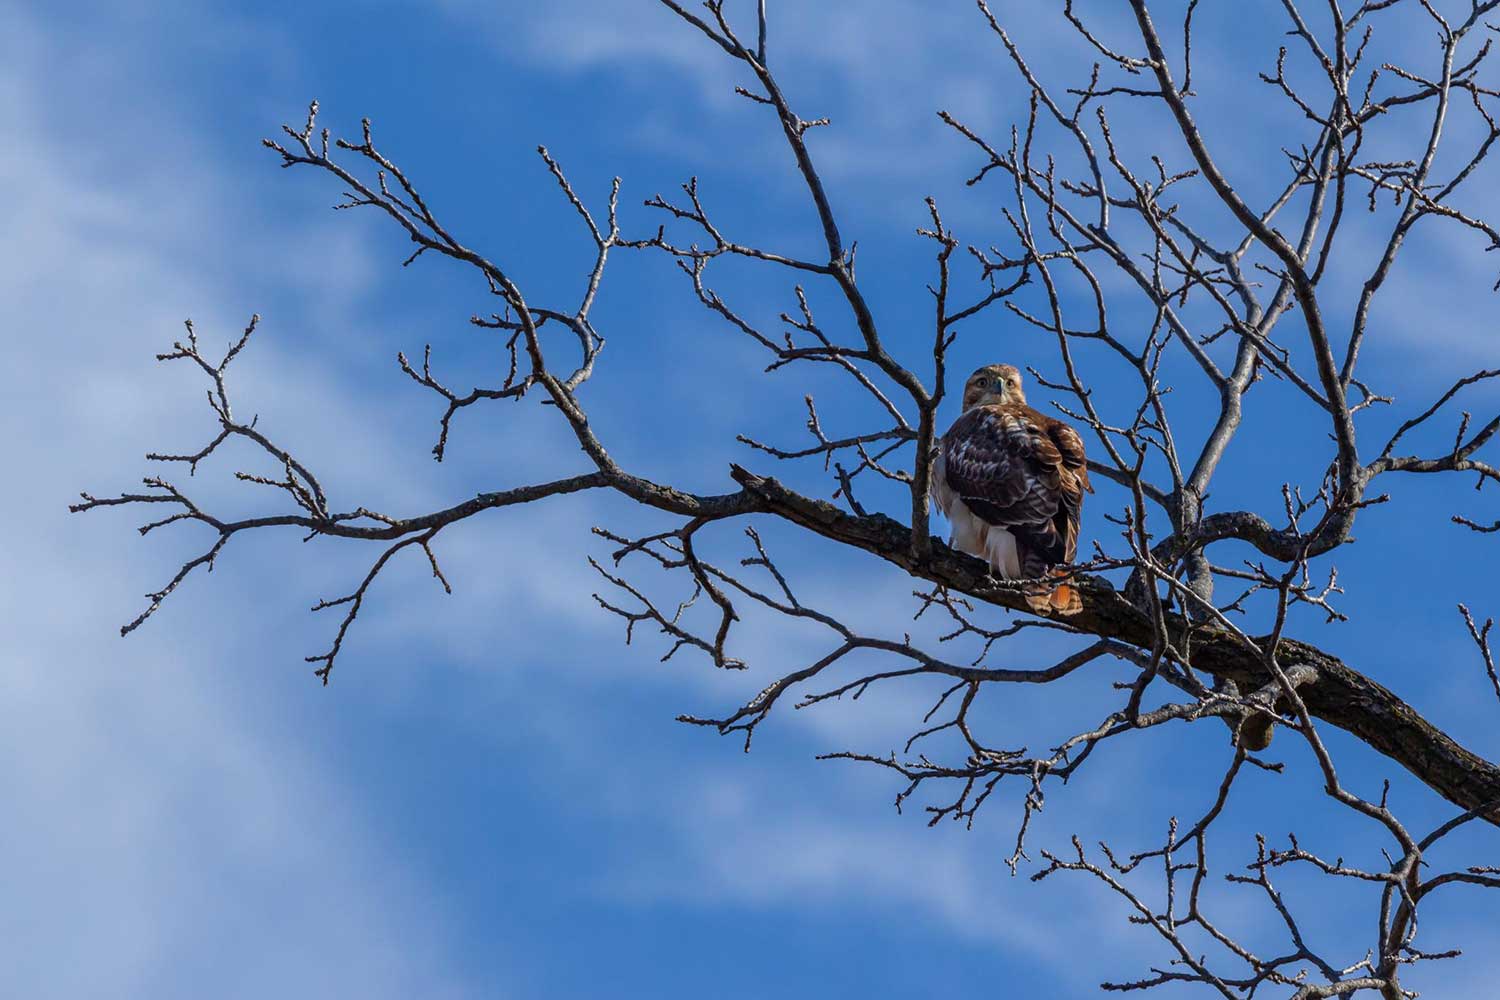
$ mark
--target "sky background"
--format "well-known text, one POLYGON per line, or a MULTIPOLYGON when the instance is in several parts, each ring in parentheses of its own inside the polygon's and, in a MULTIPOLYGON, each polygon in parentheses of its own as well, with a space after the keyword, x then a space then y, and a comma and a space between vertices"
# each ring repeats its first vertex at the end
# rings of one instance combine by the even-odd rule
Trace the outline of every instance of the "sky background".
MULTIPOLYGON (((0 4, 0 178, 9 194, 0 245, 0 414, 11 486, 0 498, 10 560, 0 583, 0 939, 0 994, 21 997, 238 997, 1081 996, 1168 957, 1102 888, 1077 878, 1035 883, 1008 874, 1019 790, 1003 788, 970 831, 890 808, 899 785, 874 770, 812 759, 831 749, 896 749, 932 701, 928 688, 875 691, 857 704, 772 715, 751 752, 673 717, 721 714, 829 648, 825 634, 749 627, 738 640, 750 674, 725 674, 642 633, 631 647, 593 602, 590 525, 626 530, 667 524, 591 493, 484 516, 442 534, 437 549, 456 593, 443 596, 419 558, 402 558, 379 580, 325 690, 301 658, 324 649, 337 623, 306 608, 350 589, 375 550, 266 534, 234 540, 211 575, 194 575, 142 630, 121 641, 117 629, 202 541, 192 526, 139 539, 130 511, 67 516, 70 497, 127 490, 149 471, 144 452, 193 450, 213 436, 200 378, 154 361, 192 316, 207 350, 221 350, 257 311, 262 329, 232 373, 233 398, 319 473, 335 504, 413 513, 586 468, 569 435, 535 399, 462 413, 441 466, 430 459, 440 409, 393 362, 432 342, 436 367, 461 387, 504 368, 500 350, 465 321, 491 304, 476 276, 441 261, 399 268, 410 247, 376 217, 328 211, 341 192, 312 171, 283 172, 259 142, 318 98, 335 133, 356 134, 361 115, 464 240, 508 266, 535 303, 578 293, 589 260, 587 239, 533 151, 544 142, 596 209, 619 173, 626 230, 655 227, 641 200, 695 175, 715 216, 742 241, 814 254, 819 234, 772 118, 731 93, 739 79, 723 55, 653 2, 246 4, 0 4)), ((797 110, 836 122, 811 138, 886 337, 915 364, 928 340, 930 248, 913 235, 931 193, 965 241, 1004 242, 1000 189, 963 187, 980 163, 932 114, 943 107, 1000 142, 1025 105, 1015 73, 969 3, 773 4, 772 52, 797 110)), ((665 259, 618 254, 595 318, 610 340, 584 401, 624 466, 707 493, 728 490, 727 462, 743 461, 826 497, 826 481, 747 452, 734 435, 797 443, 805 392, 817 393, 829 430, 868 427, 869 409, 823 372, 765 375, 757 349, 700 309, 665 259)), ((1480 754, 1500 756, 1495 702, 1452 604, 1500 615, 1483 539, 1447 524, 1451 512, 1492 520, 1485 498, 1450 484, 1400 482, 1338 560, 1355 624, 1297 630, 1389 686, 1480 754)), ((1459 375, 1496 358, 1492 261, 1461 233, 1419 231, 1382 298, 1367 371, 1398 407, 1372 416, 1364 441, 1377 441, 1459 375)), ((1157 846, 1169 816, 1201 813, 1232 750, 1212 723, 1121 740, 1049 801, 1030 831, 1032 857, 1077 833, 1129 852, 1157 846)), ((1199 75, 1208 138, 1254 199, 1275 188, 1296 123, 1257 103, 1284 26, 1203 7, 1199 75)), ((1283 735, 1273 751, 1288 775, 1249 774, 1221 829, 1219 872, 1250 857, 1256 830, 1376 865, 1380 840, 1324 806, 1308 755, 1283 735)), ((1268 386, 1217 485, 1217 505, 1275 511, 1281 481, 1315 484, 1325 448, 1312 414, 1268 386)), ((909 628, 912 583, 888 566, 760 526, 804 597, 885 635, 909 628)), ((1036 749, 1109 711, 1114 664, 1043 691, 996 691, 983 711, 997 742, 1036 749)), ((1371 894, 1285 874, 1310 933, 1350 965, 1368 948, 1371 894)), ((1374 796, 1383 778, 1413 829, 1433 827, 1454 810, 1337 732, 1328 738, 1353 788, 1374 796)), ((966 329, 953 369, 999 360, 1050 362, 1045 343, 999 313, 966 329)), ((1491 941, 1495 906, 1462 890, 1423 913, 1427 948, 1491 941)), ((1035 4, 996 3, 995 11, 1050 74, 1084 55, 1035 4)), ((715 285, 767 324, 793 304, 785 274, 730 267, 715 285)), ((1410 974, 1430 996, 1484 996, 1500 965, 1477 950, 1460 962, 1410 974)), ((228 480, 255 458, 240 452, 198 470, 197 495, 252 511, 275 506, 228 480)), ((1215 889, 1218 911, 1249 940, 1277 947, 1270 911, 1247 890, 1215 889)), ((1377 219, 1350 219, 1352 253, 1328 284, 1354 289, 1377 219)), ((1031 639, 1005 649, 1003 665, 1044 666, 1063 645, 1031 639)), ((1495 840, 1476 830, 1454 840, 1453 862, 1494 862, 1495 840)), ((1160 146, 1159 124, 1120 110, 1122 145, 1160 146)), ((1431 30, 1396 31, 1388 57, 1432 58, 1431 30)), ((1488 170, 1463 201, 1477 214, 1498 207, 1488 170)), ((1206 398, 1187 372, 1177 393, 1186 427, 1206 398)), ((1091 531, 1123 500, 1106 488, 1090 504, 1091 531)), ((712 542, 724 557, 746 554, 733 527, 712 542)), ((1444 447, 1452 421, 1415 445, 1444 447)))

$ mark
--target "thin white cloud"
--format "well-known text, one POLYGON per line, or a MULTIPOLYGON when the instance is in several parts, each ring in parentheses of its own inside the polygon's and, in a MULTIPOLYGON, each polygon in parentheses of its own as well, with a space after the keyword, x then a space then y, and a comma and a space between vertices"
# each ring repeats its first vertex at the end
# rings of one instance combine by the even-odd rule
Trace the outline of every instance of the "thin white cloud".
POLYGON ((1100 963, 1127 969, 1139 958, 1140 935, 1123 923, 1119 907, 1085 879, 1057 879, 1042 887, 1009 875, 1002 859, 1010 853, 1013 835, 1008 807, 1001 806, 973 832, 950 823, 927 829, 915 799, 903 817, 888 809, 882 786, 891 785, 862 772, 838 772, 838 791, 831 794, 826 773, 790 786, 768 767, 697 769, 646 798, 613 803, 615 812, 638 816, 675 815, 668 850, 629 859, 597 887, 606 897, 643 903, 669 901, 697 906, 793 909, 799 913, 836 912, 848 906, 876 908, 914 926, 940 925, 954 938, 1055 969, 1058 980, 1083 991, 1097 982, 1100 963), (1093 942, 1097 961, 1086 965, 1065 960, 1080 935, 1093 942))
MULTIPOLYGON (((812 137, 820 163, 831 177, 898 186, 921 180, 947 161, 956 147, 931 141, 943 131, 934 114, 943 107, 980 126, 991 126, 1023 103, 1016 87, 997 84, 992 69, 1002 52, 973 8, 942 8, 897 0, 881 3, 780 5, 773 11, 768 53, 796 109, 807 118, 833 116, 835 126, 812 137)), ((759 169, 785 166, 785 156, 772 119, 733 93, 734 86, 748 82, 721 50, 654 0, 601 4, 583 0, 560 0, 542 7, 520 5, 503 8, 461 0, 444 3, 449 15, 488 31, 507 60, 524 61, 540 71, 604 74, 642 88, 652 96, 639 119, 623 126, 656 152, 675 151, 690 161, 721 162, 720 128, 740 129, 739 163, 759 169), (683 126, 710 118, 710 129, 683 126)), ((750 5, 730 9, 730 18, 744 38, 755 33, 750 5)), ((907 198, 918 207, 925 190, 911 190, 907 198)))
MULTIPOLYGON (((8 813, 0 838, 8 874, 0 915, 10 957, 0 968, 0 991, 9 996, 459 997, 472 989, 450 970, 444 903, 408 872, 397 846, 375 831, 368 802, 342 786, 305 734, 289 729, 253 676, 225 674, 226 661, 264 641, 262 618, 224 612, 259 602, 253 573, 198 575, 166 628, 148 628, 121 644, 108 627, 140 609, 120 592, 155 586, 182 540, 128 538, 118 519, 81 521, 62 511, 70 492, 85 485, 101 493, 138 479, 144 428, 187 442, 207 431, 199 387, 171 372, 151 371, 150 354, 180 335, 180 311, 198 305, 205 344, 222 342, 246 319, 227 306, 240 298, 213 273, 233 232, 239 259, 272 262, 255 284, 284 303, 311 288, 330 304, 363 290, 369 261, 356 245, 318 226, 292 227, 298 249, 259 243, 255 222, 231 209, 239 179, 184 128, 153 133, 149 154, 108 169, 79 151, 93 122, 49 116, 55 101, 87 108, 53 72, 70 42, 11 11, 0 53, 0 183, 11 193, 6 240, 0 247, 0 289, 7 342, 24 344, 25 360, 5 367, 0 412, 25 489, 5 491, 5 517, 30 528, 7 541, 9 571, 0 582, 6 640, 0 658, 0 793, 8 813), (210 218, 239 224, 222 233, 204 230, 210 218), (332 266, 322 253, 331 243, 340 249, 332 266)), ((336 382, 310 371, 294 390, 353 413, 360 402, 336 382)), ((133 46, 117 39, 94 69, 122 73, 133 46)), ((170 96, 155 92, 158 114, 170 115, 170 96)), ((145 87, 149 70, 134 61, 128 65, 145 87)))

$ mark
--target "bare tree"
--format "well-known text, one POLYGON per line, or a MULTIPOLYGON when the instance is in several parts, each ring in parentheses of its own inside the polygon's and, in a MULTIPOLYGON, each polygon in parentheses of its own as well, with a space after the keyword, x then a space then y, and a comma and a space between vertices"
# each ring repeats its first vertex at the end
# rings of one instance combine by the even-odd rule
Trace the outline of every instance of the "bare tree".
MULTIPOLYGON (((588 466, 572 477, 484 492, 442 510, 403 516, 334 501, 318 475, 235 410, 226 376, 257 328, 255 319, 223 357, 207 355, 193 329, 158 358, 199 368, 218 429, 197 452, 146 457, 191 472, 237 438, 265 455, 271 473, 235 476, 285 495, 284 513, 238 520, 215 514, 166 477, 146 478, 144 492, 81 499, 73 511, 125 505, 162 512, 141 533, 181 522, 206 526, 210 544, 177 571, 122 633, 137 629, 183 581, 241 535, 278 529, 367 541, 379 552, 352 592, 316 605, 342 615, 327 650, 308 657, 325 685, 379 573, 402 549, 418 549, 447 588, 434 543, 445 528, 485 511, 587 490, 611 491, 662 513, 666 526, 640 538, 596 528, 611 545, 598 604, 624 620, 627 641, 641 625, 727 669, 748 666, 732 654, 742 611, 798 619, 827 631, 827 654, 782 673, 722 717, 681 720, 744 739, 788 698, 799 708, 918 678, 939 681, 935 701, 896 754, 832 753, 899 774, 898 805, 930 793, 929 818, 971 820, 997 789, 1019 784, 1011 871, 1028 859, 1027 826, 1046 796, 1116 741, 1171 723, 1218 718, 1232 731, 1233 759, 1195 822, 1173 822, 1159 847, 1123 857, 1105 845, 1041 851, 1033 879, 1083 872, 1126 900, 1134 922, 1157 934, 1167 960, 1107 990, 1193 984, 1224 997, 1404 996, 1403 967, 1456 954, 1417 946, 1418 915, 1448 886, 1500 887, 1497 867, 1433 868, 1433 845, 1473 820, 1500 825, 1500 767, 1467 750, 1389 690, 1292 631, 1343 618, 1333 563, 1365 508, 1387 502, 1379 481, 1398 474, 1500 481, 1498 469, 1477 456, 1500 429, 1500 418, 1459 417, 1449 445, 1423 454, 1403 448, 1496 369, 1454 372, 1451 390, 1407 412, 1387 441, 1361 442, 1364 414, 1393 400, 1362 381, 1358 365, 1386 281, 1415 226, 1457 226, 1500 248, 1500 231, 1462 206, 1463 192, 1497 139, 1496 90, 1484 83, 1495 0, 1444 13, 1433 0, 1273 5, 1289 36, 1260 78, 1301 124, 1258 157, 1280 193, 1259 202, 1224 170, 1194 116, 1194 0, 1175 5, 1169 31, 1142 0, 1130 0, 1131 32, 1116 39, 1068 1, 1055 16, 1096 54, 1091 74, 1064 89, 1048 83, 983 0, 975 13, 1030 109, 1007 135, 995 138, 942 113, 980 183, 1006 199, 994 232, 970 246, 953 233, 929 198, 933 323, 919 338, 887 336, 857 279, 855 257, 808 140, 827 120, 804 118, 778 83, 765 0, 733 10, 722 0, 695 8, 659 1, 744 75, 737 93, 773 118, 794 158, 823 247, 806 259, 740 242, 717 223, 696 180, 644 203, 662 219, 656 230, 626 236, 618 214, 619 179, 601 206, 577 192, 545 147, 537 151, 595 246, 581 297, 565 304, 532 301, 505 265, 477 252, 374 140, 369 122, 352 141, 318 129, 318 106, 267 146, 286 166, 333 178, 346 194, 340 208, 370 208, 407 233, 417 257, 444 256, 480 274, 497 302, 475 325, 493 331, 509 352, 504 380, 462 391, 435 371, 430 349, 399 367, 443 407, 433 456, 447 458, 450 422, 474 404, 539 394, 578 440, 588 466), (809 395, 804 444, 756 442, 721 494, 699 494, 622 468, 605 444, 631 432, 590 422, 585 391, 606 340, 590 316, 612 252, 662 254, 680 269, 693 295, 728 328, 763 348, 769 369, 831 364, 871 399, 881 422, 831 431, 809 395), (1003 581, 931 535, 927 483, 955 338, 991 313, 1034 329, 1055 343, 1054 363, 1032 377, 1068 402, 1058 408, 1092 435, 1099 499, 1119 529, 1070 572, 1085 597, 1081 614, 1051 618, 1031 612, 1022 581, 1003 581), (1205 904, 1211 834, 1246 767, 1281 768, 1258 757, 1278 728, 1309 747, 1328 798, 1385 839, 1384 859, 1361 867, 1261 838, 1253 858, 1225 878, 1263 894, 1266 919, 1286 932, 1278 950, 1255 951, 1205 904), (805 604, 753 526, 770 518, 882 559, 917 582, 912 613, 948 622, 944 641, 978 650, 966 663, 902 636, 862 633, 837 610, 805 604), (1038 755, 1006 747, 970 723, 971 706, 990 685, 1051 684, 1103 658, 1135 671, 1111 712, 1038 755), (1275 510, 1214 509, 1207 496, 1251 399, 1327 434, 1326 473, 1315 483, 1281 485, 1275 510), (1373 934, 1336 955, 1311 948, 1272 876, 1294 866, 1378 888, 1373 934), (1431 831, 1409 828, 1384 796, 1366 798, 1343 783, 1323 735, 1332 726, 1403 767, 1455 807, 1451 819, 1431 831), (791 298, 774 331, 719 295, 708 281, 716 263, 739 257, 786 273, 791 298), (1075 637, 1079 648, 1044 670, 992 665, 1013 637, 1041 628, 1075 637), (1336 301, 1327 275, 1345 266, 1354 216, 1382 241, 1353 301, 1336 301), (831 478, 833 505, 751 469, 751 459, 818 464, 831 478), (1372 63, 1380 30, 1432 36, 1428 66, 1372 63), (1138 160, 1110 127, 1122 115, 1157 115, 1153 155, 1138 160), (1206 383, 1216 404, 1204 412, 1167 397, 1167 370, 1206 383), (674 607, 629 573, 642 563, 681 575, 684 598, 674 607), (747 554, 737 567, 704 558, 705 536, 743 530, 747 554), (872 485, 905 495, 897 517, 866 506, 872 485), (841 316, 817 317, 804 287, 833 291, 841 316), (1442 147, 1461 118, 1472 146, 1442 147), (874 654, 886 665, 874 672, 848 667, 874 654)), ((1497 691, 1490 630, 1461 605, 1461 618, 1497 691)), ((1455 530, 1500 531, 1453 494, 1455 530)))

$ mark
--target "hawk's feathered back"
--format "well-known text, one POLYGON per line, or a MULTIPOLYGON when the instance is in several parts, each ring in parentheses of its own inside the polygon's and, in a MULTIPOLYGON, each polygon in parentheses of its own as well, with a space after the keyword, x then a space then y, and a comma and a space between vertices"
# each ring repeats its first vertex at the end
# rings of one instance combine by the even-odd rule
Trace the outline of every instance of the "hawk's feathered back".
MULTIPOLYGON (((961 415, 941 440, 932 480, 932 499, 954 525, 953 546, 987 559, 999 575, 1009 578, 1041 578, 1055 566, 1076 559, 1083 494, 1089 486, 1083 441, 1071 427, 1018 401, 975 405, 961 415)), ((1062 584, 1040 602, 1052 610, 1070 613, 1081 607, 1077 592, 1062 584)))

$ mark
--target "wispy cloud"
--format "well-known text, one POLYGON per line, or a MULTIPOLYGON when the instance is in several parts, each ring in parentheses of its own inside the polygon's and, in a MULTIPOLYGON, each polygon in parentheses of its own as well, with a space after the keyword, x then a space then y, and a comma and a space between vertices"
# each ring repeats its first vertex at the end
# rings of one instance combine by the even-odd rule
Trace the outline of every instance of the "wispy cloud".
MULTIPOLYGON (((237 170, 194 142, 188 127, 151 134, 139 160, 107 165, 89 153, 90 120, 63 121, 47 111, 73 83, 50 72, 73 42, 11 10, 0 52, 0 184, 13 193, 0 270, 7 342, 25 345, 26 362, 5 367, 0 413, 25 488, 5 491, 5 517, 30 529, 10 537, 3 590, 5 647, 0 657, 0 789, 8 817, 0 838, 8 875, 0 916, 10 955, 0 971, 0 991, 16 996, 462 996, 470 990, 450 969, 444 903, 408 871, 397 848, 372 828, 368 804, 340 784, 313 741, 273 710, 264 687, 250 675, 225 674, 229 653, 264 641, 262 621, 214 612, 217 600, 249 608, 259 602, 252 574, 200 577, 167 628, 146 630, 122 645, 101 618, 124 621, 139 609, 120 592, 154 585, 180 539, 149 551, 114 524, 68 518, 62 504, 78 486, 126 486, 138 477, 146 427, 183 442, 209 429, 198 386, 150 368, 149 355, 180 335, 181 312, 198 305, 206 344, 223 340, 246 319, 231 307, 242 295, 215 272, 231 232, 245 258, 267 262, 255 284, 283 304, 313 290, 328 304, 365 291, 369 260, 345 236, 303 227, 299 251, 266 242, 253 218, 234 213, 237 170), (223 233, 205 230, 211 218, 232 224, 223 233), (170 180, 150 166, 170 161, 170 180)), ((301 384, 285 388, 372 417, 345 385, 305 370, 301 384)), ((94 52, 99 72, 151 76, 124 39, 94 52)), ((164 117, 171 111, 171 94, 151 93, 164 117)), ((285 347, 278 361, 295 369, 285 347)))
MULTIPOLYGON (((983 128, 997 124, 1025 105, 1019 88, 997 83, 995 69, 1003 52, 974 9, 891 2, 858 4, 795 4, 776 11, 769 39, 770 57, 795 107, 807 118, 832 117, 835 126, 813 136, 819 161, 830 177, 896 190, 905 187, 913 205, 927 192, 910 186, 951 168, 956 142, 938 142, 944 131, 934 113, 945 108, 983 128)), ((544 8, 516 7, 501 9, 464 0, 447 0, 448 14, 489 31, 505 58, 525 62, 543 71, 593 75, 630 84, 652 95, 648 110, 625 127, 658 152, 676 152, 693 164, 722 161, 723 136, 738 135, 736 158, 742 166, 761 170, 785 167, 785 155, 771 117, 732 92, 736 85, 751 84, 721 50, 663 6, 652 2, 601 4, 580 0, 561 0, 544 8)), ((730 17, 745 38, 755 34, 750 5, 741 5, 730 17)))

